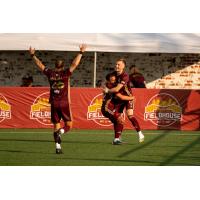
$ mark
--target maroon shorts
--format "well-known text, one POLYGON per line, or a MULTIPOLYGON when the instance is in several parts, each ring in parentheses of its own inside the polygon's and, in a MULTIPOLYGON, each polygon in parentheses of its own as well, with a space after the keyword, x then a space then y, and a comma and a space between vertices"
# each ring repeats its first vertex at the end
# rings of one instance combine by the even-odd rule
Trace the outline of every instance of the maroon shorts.
POLYGON ((57 100, 53 100, 55 101, 52 101, 51 106, 51 119, 52 123, 59 123, 61 119, 65 122, 68 121, 72 121, 71 111, 70 107, 69 102, 65 100, 66 101, 59 100, 61 101, 57 100))
POLYGON ((120 106, 119 111, 120 112, 122 113, 125 107, 127 111, 129 109, 135 110, 134 109, 134 101, 124 101, 124 103, 120 105, 118 106, 120 106))
POLYGON ((120 105, 118 104, 114 104, 111 100, 107 100, 109 101, 103 103, 102 106, 101 111, 104 116, 110 119, 111 122, 113 123, 120 117, 122 113, 120 113, 120 105))

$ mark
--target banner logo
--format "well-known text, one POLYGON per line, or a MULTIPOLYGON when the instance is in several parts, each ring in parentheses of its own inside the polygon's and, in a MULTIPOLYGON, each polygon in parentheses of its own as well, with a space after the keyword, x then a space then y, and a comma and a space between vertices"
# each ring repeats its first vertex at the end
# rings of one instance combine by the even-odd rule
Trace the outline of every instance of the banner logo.
POLYGON ((1 94, 0 95, 0 122, 1 122, 6 119, 11 119, 11 106, 8 102, 6 98, 1 94))
POLYGON ((30 120, 31 119, 37 120, 40 123, 44 125, 51 125, 51 105, 49 103, 49 92, 47 92, 40 95, 36 98, 31 106, 30 116, 30 120))
POLYGON ((95 96, 88 107, 87 118, 87 120, 92 120, 99 125, 104 126, 111 126, 112 124, 110 120, 108 118, 104 117, 101 111, 102 101, 103 103, 103 98, 102 94, 98 94, 100 95, 95 96))
POLYGON ((144 119, 145 120, 147 121, 148 120, 152 122, 153 124, 164 127, 169 126, 175 123, 176 122, 181 121, 182 111, 182 109, 179 103, 175 97, 169 94, 165 93, 161 93, 152 97, 149 101, 145 108, 144 119))

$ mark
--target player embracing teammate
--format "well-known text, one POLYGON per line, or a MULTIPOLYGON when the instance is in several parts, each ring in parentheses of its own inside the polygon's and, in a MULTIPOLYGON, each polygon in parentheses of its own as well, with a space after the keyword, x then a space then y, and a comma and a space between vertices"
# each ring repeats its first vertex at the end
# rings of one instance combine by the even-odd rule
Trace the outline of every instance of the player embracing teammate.
POLYGON ((105 116, 109 118, 114 125, 115 137, 113 141, 113 144, 121 144, 121 134, 123 130, 123 121, 122 114, 125 107, 126 109, 126 113, 128 117, 128 118, 136 130, 138 134, 139 139, 139 143, 144 141, 144 136, 140 128, 139 124, 137 120, 134 116, 134 98, 127 100, 129 99, 116 98, 116 95, 120 94, 124 96, 133 97, 132 92, 130 85, 129 76, 124 70, 126 65, 126 61, 123 59, 118 59, 116 63, 115 68, 115 72, 112 73, 114 73, 116 77, 116 81, 115 85, 112 85, 112 87, 104 87, 103 92, 109 96, 110 96, 111 101, 107 100, 109 99, 108 97, 106 101, 105 99, 103 100, 110 103, 106 105, 105 101, 102 106, 102 112, 105 116), (109 107, 110 108, 106 110, 105 111, 104 106, 105 108, 109 107))

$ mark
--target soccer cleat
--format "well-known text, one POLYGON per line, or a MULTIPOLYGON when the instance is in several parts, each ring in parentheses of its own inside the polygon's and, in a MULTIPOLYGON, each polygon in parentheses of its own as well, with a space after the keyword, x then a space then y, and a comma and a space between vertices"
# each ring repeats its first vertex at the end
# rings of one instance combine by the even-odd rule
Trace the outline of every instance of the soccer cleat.
POLYGON ((112 144, 115 145, 121 145, 122 143, 122 141, 118 140, 113 140, 112 144))
POLYGON ((145 135, 141 134, 139 136, 139 143, 145 142, 144 141, 144 136, 145 135))
POLYGON ((58 148, 60 149, 57 148, 56 150, 56 154, 63 154, 62 149, 58 148))

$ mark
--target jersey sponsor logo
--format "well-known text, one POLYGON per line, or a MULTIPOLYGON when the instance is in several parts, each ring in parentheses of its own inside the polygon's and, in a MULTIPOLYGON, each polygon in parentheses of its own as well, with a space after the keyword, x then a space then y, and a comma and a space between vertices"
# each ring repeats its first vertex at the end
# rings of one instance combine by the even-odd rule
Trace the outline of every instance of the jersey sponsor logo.
POLYGON ((166 127, 171 125, 175 123, 176 122, 180 122, 182 117, 182 109, 177 99, 173 96, 167 93, 161 93, 152 97, 149 101, 145 108, 144 119, 144 120, 148 121, 148 120, 152 122, 154 124, 161 127, 166 127))
POLYGON ((6 119, 11 119, 11 106, 8 102, 6 98, 6 97, 1 94, 0 95, 0 122, 4 121, 6 119))
POLYGON ((55 89, 53 90, 57 89, 58 90, 59 89, 60 90, 64 88, 64 82, 62 81, 55 81, 52 86, 52 89, 55 89))
POLYGON ((30 119, 36 120, 40 123, 44 125, 51 125, 51 105, 49 103, 49 92, 45 92, 47 93, 43 93, 36 98, 31 106, 30 117, 30 119))

